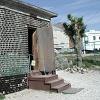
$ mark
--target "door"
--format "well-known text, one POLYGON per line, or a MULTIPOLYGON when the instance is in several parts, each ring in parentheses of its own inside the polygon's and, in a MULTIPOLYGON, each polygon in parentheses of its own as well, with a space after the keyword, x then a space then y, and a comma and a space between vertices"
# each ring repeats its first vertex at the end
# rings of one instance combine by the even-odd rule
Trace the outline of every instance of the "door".
POLYGON ((38 68, 39 64, 38 55, 38 39, 36 31, 36 29, 30 28, 28 28, 28 49, 30 57, 31 70, 39 69, 38 68))
POLYGON ((34 59, 33 60, 34 66, 34 70, 38 70, 39 66, 39 55, 38 42, 38 38, 36 30, 32 35, 32 54, 34 59))

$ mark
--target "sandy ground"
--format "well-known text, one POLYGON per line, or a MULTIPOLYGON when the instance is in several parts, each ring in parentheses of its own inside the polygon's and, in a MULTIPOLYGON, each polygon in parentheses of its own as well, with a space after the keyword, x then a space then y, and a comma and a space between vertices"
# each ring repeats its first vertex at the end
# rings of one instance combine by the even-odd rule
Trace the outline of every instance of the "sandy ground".
POLYGON ((67 94, 57 93, 42 91, 32 90, 30 89, 31 90, 26 89, 22 91, 15 93, 7 95, 6 94, 6 99, 4 100, 100 100, 100 71, 89 71, 89 72, 84 74, 76 73, 71 74, 71 73, 64 71, 57 71, 57 73, 60 77, 64 78, 64 79, 72 84, 72 87, 77 88, 84 88, 83 90, 75 94, 67 94))

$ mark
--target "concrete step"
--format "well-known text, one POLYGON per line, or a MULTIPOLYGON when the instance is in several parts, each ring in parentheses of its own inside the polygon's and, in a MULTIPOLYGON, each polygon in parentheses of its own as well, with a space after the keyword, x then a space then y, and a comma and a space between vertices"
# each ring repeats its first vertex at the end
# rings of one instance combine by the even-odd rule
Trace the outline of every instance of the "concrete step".
POLYGON ((45 78, 45 83, 49 81, 50 81, 58 79, 58 75, 54 74, 55 75, 46 75, 49 77, 45 78))
POLYGON ((47 82, 58 78, 58 75, 33 75, 35 76, 30 76, 29 75, 28 80, 40 80, 41 82, 41 80, 45 82, 47 82))
POLYGON ((29 88, 31 89, 44 90, 49 90, 50 92, 51 88, 50 84, 45 84, 45 82, 47 82, 49 80, 54 80, 59 77, 57 76, 59 75, 36 75, 32 76, 29 76, 28 79, 29 88))
POLYGON ((63 79, 56 79, 49 81, 48 81, 44 83, 51 86, 51 89, 53 87, 61 84, 65 82, 64 81, 63 79))
POLYGON ((61 92, 71 87, 71 84, 69 83, 64 83, 64 80, 63 79, 59 79, 58 77, 59 76, 55 74, 55 75, 50 74, 46 75, 41 75, 35 74, 37 75, 29 76, 28 77, 28 84, 30 89, 45 90, 47 90, 57 92, 61 92))
POLYGON ((61 92, 71 87, 71 84, 69 83, 62 83, 62 84, 52 87, 51 90, 59 93, 60 92, 61 92))

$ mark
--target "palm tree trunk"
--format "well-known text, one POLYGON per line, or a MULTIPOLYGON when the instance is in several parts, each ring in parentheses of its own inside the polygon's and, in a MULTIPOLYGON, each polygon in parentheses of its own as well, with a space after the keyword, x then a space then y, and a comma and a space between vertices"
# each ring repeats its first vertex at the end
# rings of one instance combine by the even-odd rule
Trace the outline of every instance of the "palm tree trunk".
POLYGON ((78 55, 79 63, 78 61, 79 67, 82 67, 82 55, 81 46, 82 42, 81 44, 82 41, 81 40, 81 37, 78 42, 78 55))
POLYGON ((75 42, 76 46, 75 44, 76 51, 77 61, 77 67, 82 67, 82 56, 81 53, 82 55, 81 50, 81 44, 82 40, 81 42, 82 39, 78 36, 76 36, 76 44, 75 42))

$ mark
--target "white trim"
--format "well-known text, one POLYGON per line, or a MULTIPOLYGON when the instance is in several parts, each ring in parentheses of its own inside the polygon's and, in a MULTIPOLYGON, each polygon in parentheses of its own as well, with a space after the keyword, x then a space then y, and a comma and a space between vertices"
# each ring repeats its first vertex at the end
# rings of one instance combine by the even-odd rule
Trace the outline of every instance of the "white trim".
POLYGON ((4 8, 15 12, 18 13, 19 13, 29 16, 31 14, 26 13, 16 10, 3 6, 0 5, 0 8, 4 9, 4 8))
POLYGON ((37 16, 37 18, 42 20, 50 22, 50 20, 39 16, 37 16))

